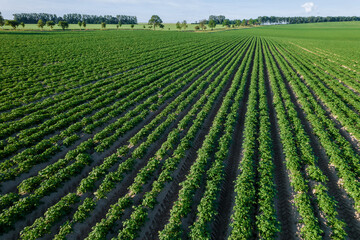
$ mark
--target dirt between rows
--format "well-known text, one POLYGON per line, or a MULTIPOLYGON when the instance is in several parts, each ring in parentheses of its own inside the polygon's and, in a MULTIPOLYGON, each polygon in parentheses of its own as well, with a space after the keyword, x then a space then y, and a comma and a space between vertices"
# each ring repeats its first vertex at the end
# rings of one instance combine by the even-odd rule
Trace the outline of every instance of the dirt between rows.
MULTIPOLYGON (((317 136, 313 132, 311 124, 306 120, 306 115, 302 109, 300 104, 298 103, 296 95, 291 86, 287 81, 284 81, 290 94, 291 98, 293 102, 296 106, 299 116, 307 134, 310 138, 310 143, 315 155, 318 160, 318 165, 322 172, 326 175, 329 180, 326 184, 330 195, 337 201, 337 210, 339 214, 339 218, 345 222, 347 226, 345 229, 348 235, 349 239, 360 239, 360 222, 353 207, 353 201, 347 195, 345 191, 339 184, 339 179, 336 172, 335 167, 330 164, 329 159, 317 136)), ((312 90, 307 86, 308 90, 317 101, 322 107, 326 111, 323 104, 316 96, 312 90)), ((287 61, 285 57, 283 58, 287 61)), ((297 71, 293 69, 295 72, 297 71)))
MULTIPOLYGON (((339 131, 342 136, 343 137, 350 143, 353 149, 356 153, 360 155, 360 141, 357 139, 343 126, 341 124, 337 118, 326 105, 314 92, 304 80, 303 77, 299 76, 304 85, 308 88, 314 98, 318 103, 324 110, 326 113, 328 118, 329 118, 334 122, 335 126, 339 131)), ((293 70, 293 71, 297 73, 297 71, 290 65, 293 70)), ((288 61, 284 56, 284 58, 288 63, 288 61)))
MULTIPOLYGON (((286 159, 281 141, 280 135, 280 131, 276 115, 277 115, 276 111, 273 104, 273 100, 274 94, 270 84, 270 80, 268 75, 268 71, 266 69, 266 82, 267 100, 269 108, 269 114, 271 126, 271 134, 273 145, 273 154, 275 168, 274 170, 275 176, 274 180, 276 185, 277 195, 275 201, 275 205, 277 217, 280 224, 280 231, 278 234, 278 239, 299 239, 299 229, 298 224, 299 218, 299 214, 294 204, 294 198, 295 194, 290 184, 289 172, 287 171, 286 164, 286 159)), ((267 66, 264 64, 265 68, 267 66)))
MULTIPOLYGON (((62 197, 66 195, 67 193, 76 191, 76 188, 82 179, 88 175, 92 168, 102 163, 103 159, 112 154, 116 152, 116 149, 123 145, 144 126, 152 121, 164 108, 180 94, 183 90, 188 88, 199 76, 198 76, 181 90, 171 98, 166 101, 155 112, 151 112, 142 123, 139 124, 134 128, 121 137, 106 151, 102 153, 93 152, 92 155, 93 162, 89 165, 84 168, 81 173, 74 177, 70 180, 63 184, 63 186, 58 188, 57 191, 47 196, 42 199, 42 204, 33 211, 26 216, 26 219, 20 220, 15 224, 15 229, 3 235, 7 239, 15 239, 19 237, 19 233, 24 227, 29 225, 33 223, 36 219, 42 216, 47 209, 58 201, 62 197)), ((12 183, 12 188, 17 187, 13 184, 19 183, 19 179, 12 183)), ((29 176, 37 175, 31 171, 29 176)), ((63 157, 65 154, 63 152, 63 157)))
MULTIPOLYGON (((309 183, 309 189, 307 193, 310 197, 311 205, 313 207, 315 216, 319 221, 320 227, 324 232, 323 236, 325 240, 326 239, 330 239, 330 234, 331 230, 330 230, 329 226, 326 225, 326 220, 323 216, 319 209, 318 205, 316 203, 316 199, 314 194, 312 190, 315 185, 314 181, 310 180, 309 183)), ((294 105, 297 115, 300 119, 302 124, 303 127, 306 121, 306 120, 302 114, 301 110, 298 103, 297 103, 296 99, 291 91, 291 90, 284 74, 278 63, 279 62, 276 62, 279 69, 282 77, 282 81, 283 81, 290 96, 291 100, 294 105)), ((305 170, 306 166, 304 165, 301 170, 304 177, 305 176, 308 175, 307 174, 305 170)), ((300 149, 297 149, 299 155, 301 156, 301 154, 300 149)), ((298 219, 302 219, 301 218, 298 214, 298 219)), ((308 135, 309 133, 307 130, 306 134, 308 135)), ((299 230, 302 227, 298 227, 299 230)))
MULTIPOLYGON (((220 195, 218 199, 218 204, 216 210, 217 214, 213 222, 210 227, 212 231, 211 238, 214 239, 226 239, 230 232, 230 219, 234 205, 235 197, 234 186, 235 188, 235 181, 240 172, 239 167, 240 162, 242 157, 243 148, 242 147, 244 126, 246 113, 247 109, 247 105, 249 94, 249 90, 251 74, 250 73, 246 81, 245 90, 243 98, 239 109, 234 132, 233 137, 232 136, 233 141, 231 142, 229 154, 226 160, 224 161, 225 165, 225 169, 224 179, 221 188, 220 195)), ((251 67, 249 71, 252 72, 252 62, 251 67)), ((242 62, 244 59, 242 57, 242 62)))
MULTIPOLYGON (((61 151, 57 153, 53 156, 48 161, 35 165, 28 173, 24 173, 12 180, 7 181, 2 184, 2 193, 12 192, 16 191, 16 187, 24 180, 30 177, 35 176, 39 173, 38 172, 62 158, 64 158, 67 153, 71 150, 75 149, 77 147, 83 142, 94 137, 98 133, 102 131, 106 126, 115 122, 122 117, 128 112, 132 110, 137 106, 146 100, 142 100, 141 102, 136 104, 132 106, 124 112, 117 116, 113 118, 105 124, 103 124, 94 129, 92 134, 82 132, 80 135, 80 138, 69 147, 67 147, 60 142, 57 143, 61 145, 61 151)), ((60 131, 56 131, 56 132, 50 135, 46 136, 47 139, 58 134, 60 134, 60 131)), ((97 111, 88 115, 88 117, 95 115, 97 111)), ((152 96, 158 93, 152 93, 151 96, 152 96)), ((107 106, 109 106, 114 103, 112 103, 107 106)), ((104 152, 110 152, 108 150, 104 152)))
MULTIPOLYGON (((144 67, 150 64, 159 60, 163 59, 165 58, 158 58, 158 59, 151 61, 150 61, 145 64, 141 65, 125 70, 119 72, 110 76, 109 76, 95 80, 82 84, 79 85, 73 88, 66 91, 57 93, 51 94, 50 95, 25 104, 25 103, 12 109, 7 110, 3 111, 0 111, 0 113, 3 113, 12 111, 14 109, 19 108, 25 106, 29 104, 40 102, 49 98, 51 98, 64 93, 71 90, 76 89, 104 80, 120 75, 126 73, 130 71, 136 70, 142 67, 144 67)), ((145 52, 148 54, 152 52, 159 51, 158 49, 148 49, 145 51, 137 53, 140 54, 144 52, 145 52)), ((163 51, 168 51, 168 48, 172 48, 173 46, 171 45, 160 49, 163 51)))
MULTIPOLYGON (((202 128, 195 137, 194 142, 190 150, 187 150, 185 158, 179 163, 177 170, 172 174, 174 181, 166 183, 164 190, 160 194, 157 199, 159 203, 149 214, 149 221, 146 222, 142 229, 138 239, 158 239, 158 232, 162 230, 167 223, 170 216, 170 211, 174 203, 178 198, 178 194, 181 188, 178 184, 185 180, 186 176, 189 171, 191 166, 197 157, 196 151, 201 147, 204 140, 209 131, 213 121, 231 84, 234 75, 233 74, 222 91, 215 104, 204 123, 202 128)), ((186 235, 188 228, 195 220, 196 208, 197 204, 192 204, 193 210, 183 221, 183 229, 186 235)), ((201 188, 196 191, 194 199, 195 203, 199 202, 204 191, 205 183, 201 188)))
MULTIPOLYGON (((13 157, 17 154, 25 150, 26 148, 33 147, 33 145, 31 145, 26 147, 17 149, 17 151, 4 159, 2 160, 5 160, 13 157)), ((61 133, 60 132, 60 131, 68 127, 65 127, 53 133, 49 134, 44 137, 44 139, 48 139, 61 133)), ((113 105, 117 102, 122 100, 124 98, 123 97, 119 99, 116 99, 105 106, 103 108, 112 106, 113 105)), ((97 109, 90 113, 83 117, 91 117, 101 110, 102 109, 97 109)), ((125 112, 114 118, 109 122, 107 124, 110 124, 116 121, 114 120, 117 119, 123 116, 126 112, 125 112)), ((77 105, 77 106, 90 103, 96 99, 97 97, 96 98, 89 100, 88 99, 85 103, 81 103, 77 105)), ((125 84, 125 85, 120 87, 120 89, 126 88, 127 85, 131 85, 131 81, 125 84)), ((174 65, 180 61, 180 60, 168 65, 170 66, 174 65)), ((132 110, 135 106, 131 106, 127 111, 128 111, 132 110)), ((15 132, 13 135, 12 133, 12 137, 16 137, 17 132, 16 134, 15 132)), ((62 146, 62 140, 57 143, 62 146)), ((165 74, 159 77, 160 78, 165 76, 165 75, 165 74)), ((112 75, 111 77, 103 78, 106 79, 113 77, 112 75)), ((187 73, 183 73, 180 77, 184 75, 187 73)), ((111 83, 112 82, 107 82, 106 85, 111 83)), ((181 69, 180 68, 179 66, 176 70, 177 70, 181 69)), ((154 94, 149 95, 153 97, 154 94)), ((83 141, 76 141, 80 143, 83 141)), ((141 100, 141 102, 145 101, 146 100, 141 100)), ((202 55, 198 57, 202 57, 204 55, 202 55)), ((34 127, 34 125, 33 125, 29 127, 34 127)), ((152 82, 159 80, 157 79, 152 82)), ((103 126, 106 124, 101 124, 103 126)), ((87 135, 85 134, 87 133, 83 134, 81 135, 87 135)), ((195 67, 194 68, 190 70, 190 71, 194 69, 195 67)), ((72 148, 74 145, 73 143, 72 148)), ((50 105, 49 108, 51 107, 50 105)), ((45 166, 47 165, 46 163, 45 166)))
MULTIPOLYGON (((188 112, 191 108, 191 103, 184 111, 179 114, 177 120, 170 125, 167 129, 165 133, 163 133, 161 138, 152 144, 146 155, 134 166, 133 171, 130 172, 122 182, 115 190, 111 192, 106 201, 107 202, 103 202, 103 206, 101 210, 97 214, 93 211, 92 215, 96 215, 96 221, 86 222, 82 224, 83 229, 78 231, 83 234, 77 234, 77 239, 80 239, 88 234, 90 230, 90 226, 94 226, 97 222, 104 218, 110 205, 118 201, 116 200, 123 196, 128 192, 127 188, 132 184, 134 179, 140 170, 142 168, 146 165, 148 161, 156 152, 166 140, 168 134, 188 112)), ((121 226, 121 219, 125 219, 129 217, 132 211, 131 209, 127 209, 124 214, 122 218, 116 222, 115 226, 121 226)), ((134 203, 140 203, 142 199, 143 194, 139 194, 133 199, 134 203)), ((116 231, 112 231, 108 234, 107 238, 115 237, 118 233, 116 231)), ((194 80, 194 81, 207 72, 211 68, 207 68, 198 76, 194 80)), ((198 100, 204 90, 199 93, 193 101, 194 102, 198 100)), ((143 187, 146 189, 146 186, 143 187)), ((82 227, 80 226, 78 229, 82 227)), ((97 210, 94 211, 97 212, 97 210)))
MULTIPOLYGON (((86 236, 90 230, 91 226, 92 226, 98 221, 102 218, 105 217, 106 211, 112 203, 115 203, 118 198, 126 193, 127 186, 132 182, 132 180, 135 176, 137 171, 135 171, 133 176, 132 172, 125 177, 123 184, 118 186, 118 188, 113 191, 108 196, 107 200, 100 200, 98 206, 96 210, 92 212, 92 215, 96 215, 95 219, 92 223, 86 222, 82 224, 78 224, 75 226, 76 232, 69 237, 72 238, 76 238, 80 239, 86 236)), ((142 159, 147 159, 156 152, 157 148, 153 146, 148 154, 142 159)), ((138 170, 145 165, 146 161, 144 161, 139 165, 134 167, 138 170)), ((193 82, 211 68, 207 68, 192 81, 193 82)), ((157 141, 156 146, 161 146, 162 142, 157 141)), ((186 114, 187 110, 181 114, 180 113, 180 118, 182 118, 181 116, 186 114)), ((125 215, 130 214, 130 211, 126 210, 125 215)), ((117 168, 111 168, 114 170, 117 168)), ((162 140, 165 141, 165 138, 162 140)), ((167 132, 166 134, 163 136, 166 136, 167 132)))
MULTIPOLYGON (((67 152, 74 149, 81 143, 91 138, 107 126, 103 124, 94 130, 92 134, 82 133, 80 135, 80 139, 75 142, 72 146, 68 147, 62 145, 61 141, 57 143, 62 146, 61 151, 52 156, 51 159, 46 162, 38 164, 32 168, 28 173, 24 173, 12 180, 7 181, 2 184, 3 189, 0 190, 3 194, 16 191, 16 187, 24 180, 30 177, 37 175, 38 172, 43 169, 47 166, 56 162, 59 158, 64 158, 67 152)), ((123 112, 106 123, 107 125, 113 123, 126 114, 126 112, 123 112)), ((141 103, 146 100, 141 100, 141 102, 130 107, 127 112, 132 110, 141 103)), ((60 134, 60 131, 57 131, 54 133, 46 136, 47 139, 58 134, 60 134)), ((87 116, 90 117, 97 113, 97 110, 87 116)), ((183 76, 187 73, 183 73, 179 78, 183 76)), ((158 93, 154 93, 149 96, 156 95, 158 93)), ((114 103, 111 103, 104 107, 112 105, 114 103)), ((190 71, 197 67, 195 67, 189 70, 190 71)))
MULTIPOLYGON (((85 167, 78 175, 73 177, 65 183, 54 192, 47 196, 42 199, 42 204, 33 211, 27 215, 26 214, 26 219, 20 220, 16 222, 14 230, 0 237, 5 237, 5 239, 17 239, 21 230, 26 226, 32 224, 35 220, 43 215, 47 209, 68 193, 71 192, 75 192, 77 187, 82 179, 88 176, 88 174, 95 166, 100 165, 105 158, 110 155, 116 152, 116 149, 123 145, 135 134, 143 127, 142 123, 131 130, 114 143, 106 152, 100 153, 94 152, 96 159, 93 155, 92 158, 93 160, 91 164, 85 167), (14 236, 8 238, 6 236, 14 236)), ((148 123, 156 116, 156 113, 151 113, 144 121, 148 123)), ((161 111, 166 106, 162 106, 160 110, 161 111)))
POLYGON ((223 99, 230 84, 227 84, 224 91, 222 91, 221 95, 215 106, 214 106, 209 115, 202 126, 200 131, 194 139, 192 147, 186 151, 186 155, 179 164, 177 168, 172 175, 174 180, 170 182, 166 183, 164 189, 158 197, 157 201, 161 203, 157 205, 154 209, 150 211, 149 215, 149 219, 144 226, 141 231, 139 239, 158 239, 158 231, 162 230, 167 223, 170 216, 170 211, 174 203, 178 197, 178 193, 182 187, 178 184, 185 180, 186 176, 189 171, 191 166, 195 161, 197 157, 197 150, 201 147, 206 135, 207 135, 218 110, 220 107, 223 99))
MULTIPOLYGON (((194 197, 195 200, 193 206, 192 204, 192 209, 188 215, 183 221, 184 229, 184 236, 188 236, 190 232, 190 226, 196 221, 197 207, 200 202, 202 197, 205 190, 206 182, 205 183, 206 177, 206 173, 203 177, 204 184, 200 187, 203 187, 197 191, 194 197)), ((222 208, 217 210, 218 213, 215 218, 210 227, 211 229, 212 235, 214 235, 214 231, 218 229, 227 229, 228 225, 225 223, 229 219, 224 219, 224 222, 220 221, 217 221, 220 214, 224 215, 230 213, 228 212, 224 213, 222 208), (216 226, 216 224, 220 224, 224 226, 222 227, 216 226)), ((231 184, 226 184, 222 183, 220 187, 221 191, 225 191, 224 193, 220 192, 220 196, 227 196, 231 202, 231 197, 234 192, 230 192, 230 189, 233 188, 231 180, 226 180, 231 184)), ((245 58, 246 53, 249 49, 249 46, 245 52, 240 61, 238 61, 236 68, 230 78, 233 80, 236 72, 245 58)), ((232 171, 233 169, 238 170, 234 165, 228 164, 229 159, 233 158, 229 157, 224 161, 225 165, 225 177, 227 172, 227 167, 231 167, 232 171)), ((214 159, 213 155, 209 163, 212 163, 214 159)), ((246 101, 241 104, 246 106, 246 101)), ((249 93, 245 90, 245 96, 249 93)), ((248 88, 249 80, 246 85, 248 88)), ((216 201, 220 201, 220 197, 216 201)), ((213 148, 218 147, 218 144, 213 148)), ((236 124, 237 126, 242 124, 236 124)), ((210 165, 206 167, 210 167, 210 165)))

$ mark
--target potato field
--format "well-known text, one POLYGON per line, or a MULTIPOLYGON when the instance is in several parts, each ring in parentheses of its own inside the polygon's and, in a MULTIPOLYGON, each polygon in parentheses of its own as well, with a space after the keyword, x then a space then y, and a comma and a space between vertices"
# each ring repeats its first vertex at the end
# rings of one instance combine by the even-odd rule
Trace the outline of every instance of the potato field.
POLYGON ((353 27, 350 23, 346 26, 319 24, 323 32, 315 36, 307 33, 318 29, 302 26, 299 36, 291 33, 293 26, 272 26, 210 33, 112 30, 107 31, 23 32, 0 31, 0 239, 195 239, 360 239, 360 85, 359 44, 354 40, 342 41, 353 27))

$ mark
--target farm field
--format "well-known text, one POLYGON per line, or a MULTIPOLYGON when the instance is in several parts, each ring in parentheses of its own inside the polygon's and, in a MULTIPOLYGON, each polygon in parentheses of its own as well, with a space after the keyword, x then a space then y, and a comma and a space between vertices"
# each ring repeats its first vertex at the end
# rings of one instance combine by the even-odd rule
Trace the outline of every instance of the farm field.
POLYGON ((165 31, 68 31, 62 32, 0 31, 0 67, 0 239, 295 239, 360 239, 360 80, 359 51, 360 23, 328 23, 264 27, 208 33, 165 31))

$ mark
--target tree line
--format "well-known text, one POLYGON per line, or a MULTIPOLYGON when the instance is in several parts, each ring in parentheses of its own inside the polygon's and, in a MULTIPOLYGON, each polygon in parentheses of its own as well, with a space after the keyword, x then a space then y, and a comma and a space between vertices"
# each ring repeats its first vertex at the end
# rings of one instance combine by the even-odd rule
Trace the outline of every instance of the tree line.
MULTIPOLYGON (((16 29, 19 25, 23 27, 27 24, 37 24, 41 29, 46 25, 52 29, 57 23, 63 30, 69 27, 69 24, 78 24, 80 28, 82 27, 86 28, 86 24, 101 24, 101 28, 106 28, 106 24, 117 24, 117 28, 121 27, 122 24, 131 24, 131 28, 134 28, 134 24, 137 24, 137 16, 117 15, 116 17, 109 15, 100 16, 94 15, 78 14, 76 13, 66 14, 62 17, 57 17, 57 14, 37 13, 27 13, 13 14, 15 20, 4 20, 0 11, 0 27, 8 25, 16 29)), ((199 25, 195 27, 196 31, 200 29, 205 30, 207 24, 209 28, 214 29, 217 24, 227 27, 252 26, 262 24, 297 24, 306 23, 329 22, 360 21, 360 17, 354 16, 317 17, 313 16, 307 17, 289 17, 261 16, 256 19, 245 19, 241 20, 237 19, 233 20, 228 19, 223 15, 216 16, 214 15, 210 15, 208 20, 205 19, 194 23, 199 25)), ((165 28, 161 19, 158 15, 153 15, 148 23, 155 31, 155 27, 165 28)), ((178 20, 175 27, 180 30, 182 29, 186 30, 188 26, 185 19, 181 24, 178 20)))
POLYGON ((199 21, 196 21, 195 24, 204 25, 209 25, 212 29, 213 27, 212 26, 220 25, 229 27, 233 25, 236 26, 259 25, 258 24, 260 23, 258 19, 242 19, 244 20, 237 19, 231 20, 222 15, 217 16, 213 15, 210 15, 208 19, 204 19, 199 21))
POLYGON ((14 20, 18 22, 22 22, 25 24, 36 24, 40 20, 44 21, 42 22, 52 21, 57 23, 61 21, 65 21, 69 24, 76 24, 79 22, 85 22, 88 24, 99 24, 103 23, 110 24, 137 24, 137 16, 118 15, 115 17, 111 15, 104 15, 104 16, 81 14, 76 13, 64 14, 62 17, 55 14, 41 13, 17 13, 13 14, 14 20))
POLYGON ((231 25, 238 26, 243 26, 263 24, 296 24, 307 23, 328 22, 332 22, 355 21, 360 21, 360 17, 354 16, 336 16, 330 17, 332 16, 323 17, 319 16, 315 17, 316 16, 304 17, 288 17, 264 16, 260 16, 256 19, 245 19, 241 20, 237 19, 231 20, 222 15, 216 16, 211 14, 208 19, 206 19, 195 22, 195 24, 205 25, 206 24, 214 25, 233 26, 231 25))
POLYGON ((332 16, 323 17, 319 16, 301 17, 285 17, 265 16, 261 16, 257 18, 259 22, 264 24, 265 23, 274 24, 279 23, 296 24, 307 23, 328 22, 334 22, 353 21, 360 21, 360 17, 354 16, 336 16, 330 17, 332 16))

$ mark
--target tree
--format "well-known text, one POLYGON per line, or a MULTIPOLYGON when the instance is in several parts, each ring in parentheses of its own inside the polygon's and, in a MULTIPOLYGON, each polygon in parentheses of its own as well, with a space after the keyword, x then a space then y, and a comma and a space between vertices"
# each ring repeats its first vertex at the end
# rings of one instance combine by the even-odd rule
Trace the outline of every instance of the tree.
POLYGON ((223 22, 223 26, 230 27, 230 23, 229 19, 225 19, 223 22))
POLYGON ((164 29, 165 26, 162 24, 161 24, 158 26, 162 29, 164 29))
POLYGON ((276 17, 275 16, 271 16, 270 18, 270 22, 273 23, 274 23, 278 22, 276 17))
POLYGON ((201 20, 203 21, 200 21, 199 25, 202 30, 206 29, 205 23, 206 25, 206 20, 201 20))
POLYGON ((3 19, 2 15, 0 11, 0 27, 3 27, 5 23, 4 18, 3 19))
POLYGON ((82 22, 80 21, 78 21, 78 25, 79 25, 81 31, 82 22))
POLYGON ((84 21, 83 20, 82 25, 85 29, 86 27, 86 22, 84 21))
POLYGON ((182 23, 182 29, 183 27, 185 31, 188 26, 186 21, 185 19, 182 23))
POLYGON ((101 23, 101 28, 105 29, 106 27, 106 23, 104 22, 101 23))
POLYGON ((5 23, 5 25, 11 26, 13 29, 17 29, 16 28, 19 24, 19 22, 15 20, 6 20, 5 23))
POLYGON ((131 28, 133 29, 134 28, 134 24, 131 24, 131 28))
MULTIPOLYGON (((134 16, 118 15, 116 16, 118 20, 117 23, 121 23, 120 26, 120 28, 122 24, 135 24, 139 23, 137 22, 137 18, 138 17, 134 16)), ((106 21, 109 23, 111 22, 106 21)))
POLYGON ((254 20, 252 19, 249 20, 249 25, 254 25, 254 20))
POLYGON ((181 25, 179 21, 176 23, 176 28, 179 30, 181 30, 181 25))
POLYGON ((68 22, 66 21, 59 21, 58 24, 58 26, 62 28, 64 31, 66 27, 67 29, 69 26, 68 22))
POLYGON ((258 19, 257 19, 260 24, 264 22, 266 21, 264 21, 266 17, 259 16, 258 19))
POLYGON ((225 16, 221 15, 217 16, 211 15, 209 17, 209 21, 212 20, 214 20, 216 24, 222 24, 225 19, 225 16))
POLYGON ((209 22, 209 24, 208 24, 211 29, 213 30, 214 27, 215 29, 216 25, 216 24, 215 20, 211 19, 209 22))
POLYGON ((25 26, 24 22, 21 22, 20 24, 23 28, 23 30, 25 26))
POLYGON ((56 14, 38 13, 17 13, 13 14, 13 19, 18 21, 19 22, 24 22, 24 24, 37 24, 38 20, 41 19, 44 23, 48 21, 52 21, 56 22, 60 20, 57 16, 56 14))
POLYGON ((199 26, 195 26, 195 30, 199 30, 201 28, 199 26))
POLYGON ((116 25, 117 31, 119 28, 119 24, 116 25))
POLYGON ((39 28, 44 29, 42 28, 46 25, 45 24, 41 19, 39 21, 38 19, 37 25, 39 28))
POLYGON ((235 26, 239 27, 241 24, 241 20, 236 20, 235 22, 235 26))
POLYGON ((148 24, 153 26, 154 29, 154 31, 156 26, 160 26, 160 23, 161 25, 163 21, 161 19, 158 15, 152 15, 152 16, 149 21, 148 24))
POLYGON ((247 21, 244 19, 241 24, 241 26, 246 26, 247 25, 247 21))
POLYGON ((53 21, 48 21, 47 20, 46 25, 52 29, 53 29, 53 27, 55 24, 55 22, 53 21))

